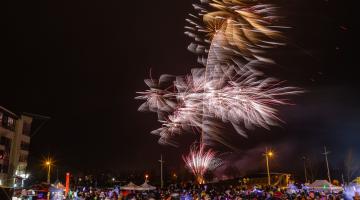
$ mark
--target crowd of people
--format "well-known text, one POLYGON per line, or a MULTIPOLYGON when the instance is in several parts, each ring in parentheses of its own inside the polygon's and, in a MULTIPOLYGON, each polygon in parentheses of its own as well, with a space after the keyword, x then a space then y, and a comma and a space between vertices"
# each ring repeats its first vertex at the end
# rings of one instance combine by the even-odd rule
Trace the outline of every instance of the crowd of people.
POLYGON ((335 193, 331 192, 312 191, 304 189, 294 189, 274 187, 261 187, 261 186, 249 188, 245 186, 234 186, 230 185, 226 186, 202 185, 201 186, 189 185, 183 186, 175 185, 171 185, 165 189, 160 189, 148 191, 123 191, 118 189, 110 190, 102 190, 96 189, 85 191, 76 191, 69 196, 68 199, 81 200, 242 200, 246 199, 253 200, 287 199, 292 200, 306 200, 310 199, 329 200, 351 199, 360 200, 359 194, 357 194, 353 197, 348 197, 342 192, 335 193))

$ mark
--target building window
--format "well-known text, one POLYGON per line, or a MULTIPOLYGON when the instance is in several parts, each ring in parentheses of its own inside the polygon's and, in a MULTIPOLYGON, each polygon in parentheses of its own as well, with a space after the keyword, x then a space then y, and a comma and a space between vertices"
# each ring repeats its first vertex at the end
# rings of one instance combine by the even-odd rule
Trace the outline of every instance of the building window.
POLYGON ((3 114, 4 113, 0 112, 0 126, 2 126, 3 118, 3 114))
POLYGON ((19 158, 19 162, 27 162, 28 156, 24 154, 20 154, 19 158))
POLYGON ((15 122, 13 118, 9 117, 8 116, 8 120, 7 123, 9 124, 7 124, 10 129, 14 130, 15 128, 15 122))
POLYGON ((30 147, 29 143, 27 143, 22 141, 21 144, 21 150, 29 151, 29 145, 30 147))
POLYGON ((8 168, 9 168, 7 164, 0 164, 0 173, 8 173, 8 168))
POLYGON ((12 118, 12 117, 5 115, 7 114, 1 113, 1 117, 0 124, 1 126, 10 130, 13 131, 15 130, 15 121, 16 123, 15 119, 12 118))
MULTIPOLYGON (((8 171, 9 161, 10 149, 5 146, 5 150, 0 150, 0 160, 2 160, 2 164, 0 164, 0 173, 7 173, 8 171)), ((4 141, 5 140, 0 140, 0 141, 4 141)), ((2 136, 1 139, 3 138, 2 136)))
POLYGON ((8 137, 1 136, 0 139, 0 145, 6 146, 5 147, 5 149, 9 148, 10 150, 11 144, 11 139, 7 138, 8 137))
POLYGON ((25 135, 30 136, 31 130, 31 124, 26 122, 24 122, 23 125, 23 135, 25 135))
POLYGON ((4 150, 0 150, 0 160, 4 160, 5 158, 5 151, 4 150))

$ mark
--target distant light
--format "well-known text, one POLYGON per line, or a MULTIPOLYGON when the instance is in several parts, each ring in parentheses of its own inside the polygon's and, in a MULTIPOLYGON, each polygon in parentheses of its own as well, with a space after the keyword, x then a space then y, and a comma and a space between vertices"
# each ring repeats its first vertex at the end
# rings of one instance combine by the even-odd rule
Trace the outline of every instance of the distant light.
POLYGON ((269 151, 268 154, 269 157, 272 157, 273 156, 273 152, 271 151, 269 151))
POLYGON ((115 181, 115 178, 112 178, 112 181, 115 181))

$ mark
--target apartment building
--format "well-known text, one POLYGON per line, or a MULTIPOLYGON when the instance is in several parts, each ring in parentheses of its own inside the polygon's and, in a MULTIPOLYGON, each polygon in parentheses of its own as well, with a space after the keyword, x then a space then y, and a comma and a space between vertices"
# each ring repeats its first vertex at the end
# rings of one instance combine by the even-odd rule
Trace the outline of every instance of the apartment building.
POLYGON ((28 174, 26 170, 27 166, 27 162, 29 153, 30 138, 32 119, 33 121, 32 117, 22 114, 16 114, 3 107, 0 106, 0 185, 12 187, 21 187, 24 179, 28 178, 28 174))

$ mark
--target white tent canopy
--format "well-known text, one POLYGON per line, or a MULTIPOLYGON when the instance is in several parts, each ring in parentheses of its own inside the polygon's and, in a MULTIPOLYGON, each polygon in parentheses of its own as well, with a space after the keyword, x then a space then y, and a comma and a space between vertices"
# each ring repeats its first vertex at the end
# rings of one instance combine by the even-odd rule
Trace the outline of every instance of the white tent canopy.
POLYGON ((121 190, 136 190, 140 191, 151 190, 155 190, 156 188, 156 187, 151 185, 146 182, 148 181, 146 181, 140 186, 139 186, 135 184, 132 182, 130 182, 126 185, 120 187, 121 190))
POLYGON ((127 183, 129 184, 120 187, 121 190, 140 190, 140 188, 142 187, 138 186, 132 182, 127 183))
POLYGON ((143 190, 155 190, 156 188, 156 187, 151 185, 146 182, 148 181, 146 181, 139 187, 143 190))
POLYGON ((310 190, 318 191, 323 192, 339 192, 343 190, 343 189, 344 188, 333 185, 326 180, 317 180, 308 186, 310 190))

